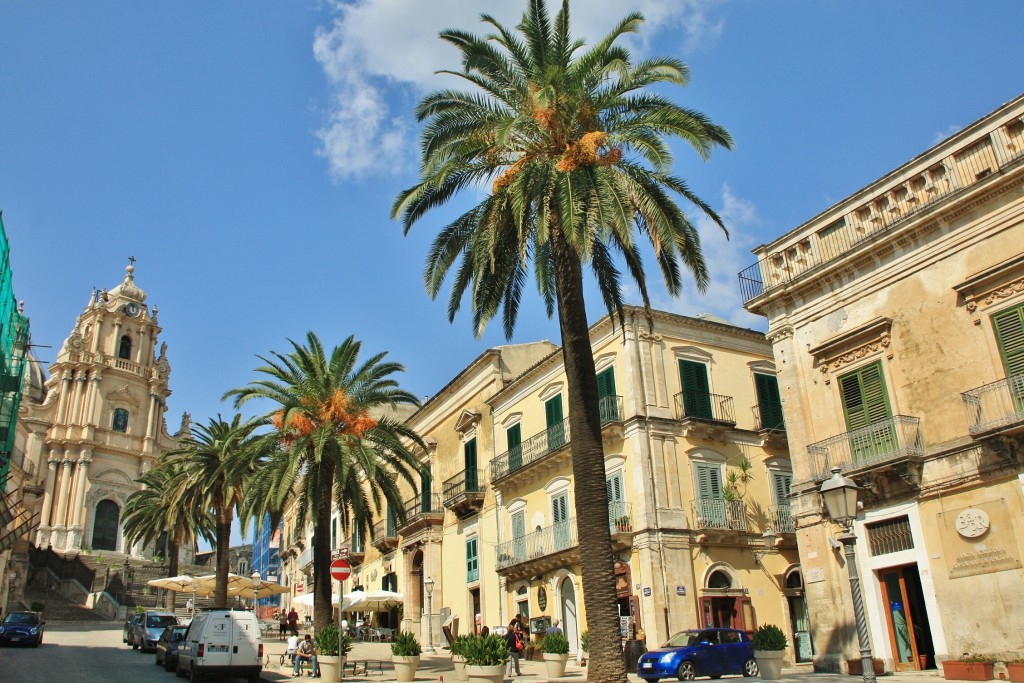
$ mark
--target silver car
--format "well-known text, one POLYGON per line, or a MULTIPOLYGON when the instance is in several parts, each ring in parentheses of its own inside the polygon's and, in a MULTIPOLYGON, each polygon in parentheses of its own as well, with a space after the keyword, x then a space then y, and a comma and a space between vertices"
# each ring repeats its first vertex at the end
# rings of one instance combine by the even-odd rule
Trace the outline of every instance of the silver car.
POLYGON ((160 611, 145 611, 137 621, 133 619, 130 623, 129 641, 133 649, 140 648, 144 651, 155 651, 157 642, 167 626, 172 626, 178 624, 176 615, 170 612, 160 611))

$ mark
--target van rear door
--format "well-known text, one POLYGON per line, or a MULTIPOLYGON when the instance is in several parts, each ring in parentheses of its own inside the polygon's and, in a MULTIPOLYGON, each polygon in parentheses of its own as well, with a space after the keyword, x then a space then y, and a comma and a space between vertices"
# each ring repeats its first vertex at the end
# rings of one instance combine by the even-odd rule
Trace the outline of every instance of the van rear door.
POLYGON ((233 622, 230 612, 222 611, 214 611, 207 616, 208 622, 204 631, 201 642, 204 646, 204 653, 200 663, 200 667, 214 667, 229 666, 232 661, 233 637, 233 622))
POLYGON ((261 659, 259 655, 259 648, 261 637, 258 621, 254 614, 246 612, 233 612, 234 621, 233 656, 232 665, 237 666, 257 666, 261 664, 261 659))

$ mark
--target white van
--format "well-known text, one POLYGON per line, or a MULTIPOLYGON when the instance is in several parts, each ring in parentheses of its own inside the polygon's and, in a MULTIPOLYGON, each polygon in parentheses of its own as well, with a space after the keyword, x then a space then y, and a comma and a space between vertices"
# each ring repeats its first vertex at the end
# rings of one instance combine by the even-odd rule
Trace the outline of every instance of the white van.
POLYGON ((250 683, 259 683, 262 668, 263 648, 259 622, 254 612, 213 609, 195 615, 180 646, 177 668, 178 677, 189 676, 191 683, 199 683, 208 674, 221 674, 247 677, 250 683))

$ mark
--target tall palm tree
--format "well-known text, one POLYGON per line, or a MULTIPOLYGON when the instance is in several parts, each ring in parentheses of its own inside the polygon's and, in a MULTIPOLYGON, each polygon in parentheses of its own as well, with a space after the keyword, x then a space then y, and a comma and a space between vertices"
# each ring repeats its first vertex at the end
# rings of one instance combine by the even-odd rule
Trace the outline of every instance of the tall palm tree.
POLYGON ((419 464, 413 449, 426 450, 423 441, 406 423, 391 416, 400 405, 419 406, 415 396, 399 387, 392 375, 405 369, 398 363, 384 362, 386 353, 378 354, 359 364, 360 343, 350 336, 327 356, 321 342, 313 332, 307 333, 305 346, 289 340, 293 350, 287 354, 273 353, 257 371, 268 377, 227 393, 238 407, 252 399, 269 399, 276 406, 266 415, 276 429, 273 436, 280 448, 261 457, 244 506, 246 518, 262 519, 268 511, 275 526, 294 489, 297 493, 297 524, 303 528, 309 515, 313 522, 313 566, 314 624, 317 629, 331 622, 331 504, 336 502, 345 529, 358 528, 363 538, 372 537, 372 513, 382 514, 384 502, 400 521, 405 516, 398 477, 415 489, 419 464))
POLYGON ((229 552, 231 528, 236 511, 240 510, 247 481, 251 478, 265 442, 253 431, 265 423, 258 419, 243 420, 237 413, 228 423, 219 416, 210 419, 208 425, 198 424, 191 426, 189 437, 184 440, 179 448, 165 453, 162 457, 163 462, 173 462, 179 458, 183 468, 183 477, 171 495, 173 504, 185 507, 194 505, 212 515, 214 523, 214 543, 216 555, 216 577, 214 599, 214 607, 227 607, 228 601, 227 591, 230 568, 229 552))
MULTIPOLYGON (((124 515, 124 532, 127 546, 140 541, 146 544, 157 542, 165 533, 167 541, 168 576, 176 576, 179 571, 179 549, 184 545, 193 545, 200 535, 212 541, 214 528, 213 519, 209 512, 196 505, 180 505, 172 502, 172 496, 187 480, 181 460, 171 460, 157 465, 135 480, 146 487, 131 494, 126 501, 124 515)), ((165 604, 170 610, 174 604, 173 592, 168 591, 165 604)))
POLYGON ((449 28, 439 36, 461 50, 463 70, 450 73, 473 85, 472 91, 442 90, 424 97, 415 113, 426 124, 422 133, 420 182, 398 195, 391 213, 403 221, 405 233, 432 208, 442 205, 462 191, 490 183, 490 194, 441 230, 429 252, 424 278, 429 293, 436 298, 449 272, 454 271, 448 305, 449 321, 467 298, 477 336, 500 310, 506 336, 511 338, 530 265, 550 317, 557 308, 567 382, 577 523, 588 530, 588 543, 581 545, 581 566, 592 653, 591 678, 600 681, 625 681, 618 630, 597 387, 584 299, 583 267, 590 267, 608 311, 624 321, 619 267, 624 264, 649 311, 649 298, 639 242, 648 241, 669 292, 678 296, 682 287, 681 266, 691 272, 700 290, 709 282, 697 230, 675 200, 680 197, 725 229, 718 215, 671 171, 672 155, 666 140, 676 136, 706 159, 715 146, 731 148, 730 135, 699 112, 684 108, 648 88, 655 84, 686 85, 689 71, 681 61, 667 57, 633 61, 627 49, 615 44, 624 34, 637 32, 643 18, 638 13, 625 17, 607 36, 589 48, 569 34, 569 0, 564 0, 552 23, 544 0, 531 0, 518 26, 511 30, 485 14, 481 18, 493 33, 485 38, 449 28))

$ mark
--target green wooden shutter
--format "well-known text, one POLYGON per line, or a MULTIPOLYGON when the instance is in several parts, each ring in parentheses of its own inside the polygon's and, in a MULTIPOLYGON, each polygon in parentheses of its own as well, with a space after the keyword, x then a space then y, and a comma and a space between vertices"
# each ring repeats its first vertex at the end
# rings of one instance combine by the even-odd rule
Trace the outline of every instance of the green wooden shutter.
POLYGON ((710 419, 713 417, 706 366, 702 363, 680 359, 679 364, 682 387, 684 416, 710 419))
POLYGON ((722 499, 721 470, 720 466, 704 465, 696 465, 696 474, 698 494, 698 498, 711 499, 722 499))
POLYGON ((1001 355, 1007 377, 1024 374, 1024 306, 1020 306, 995 314, 992 318, 1001 355))
POLYGON ((606 478, 606 489, 608 497, 609 517, 610 521, 614 523, 626 516, 626 510, 624 498, 623 476, 620 471, 614 475, 606 478))
POLYGON ((889 420, 891 413, 880 361, 839 378, 844 410, 849 436, 851 456, 854 464, 867 464, 892 452, 898 444, 894 426, 889 420))
POLYGON ((561 394, 560 394, 548 400, 545 404, 545 410, 548 440, 548 449, 553 450, 560 448, 566 444, 565 426, 562 409, 562 401, 561 394))
POLYGON ((521 428, 521 424, 516 424, 508 429, 506 432, 508 447, 508 462, 510 471, 516 470, 522 466, 521 428))
POLYGON ((619 420, 617 399, 614 375, 614 368, 610 367, 597 375, 600 415, 602 424, 609 422, 615 422, 619 420))
POLYGON ((526 551, 525 528, 525 514, 522 510, 512 515, 512 521, 513 552, 516 561, 520 562, 525 559, 526 551))
POLYGON ((396 530, 395 526, 396 522, 395 516, 393 510, 389 504, 387 508, 386 527, 385 537, 392 537, 396 536, 396 530))
POLYGON ((571 532, 568 514, 568 495, 564 493, 557 496, 552 499, 552 513, 554 537, 554 546, 553 550, 561 550, 569 547, 571 540, 571 532))
POLYGON ((429 470, 424 469, 421 473, 421 512, 431 512, 431 478, 429 470))
POLYGON ((467 441, 464 445, 464 458, 465 484, 467 492, 475 492, 479 491, 478 480, 477 459, 476 438, 467 441))
POLYGON ((467 582, 479 581, 479 567, 478 544, 478 539, 474 537, 466 541, 466 554, 467 582))
POLYGON ((789 505, 789 496, 792 478, 792 474, 772 473, 772 487, 776 505, 789 505))
POLYGON ((784 429, 784 423, 777 378, 775 376, 755 373, 754 375, 758 406, 761 423, 759 428, 780 430, 784 429))

